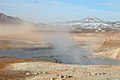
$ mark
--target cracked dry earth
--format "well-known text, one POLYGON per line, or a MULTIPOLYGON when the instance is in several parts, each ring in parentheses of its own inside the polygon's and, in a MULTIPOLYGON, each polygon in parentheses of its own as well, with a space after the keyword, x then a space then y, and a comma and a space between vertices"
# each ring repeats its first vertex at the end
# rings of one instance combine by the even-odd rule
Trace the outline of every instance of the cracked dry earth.
POLYGON ((69 64, 62 64, 47 62, 43 62, 39 61, 41 62, 27 62, 13 63, 8 65, 4 67, 4 69, 0 70, 3 72, 0 72, 0 76, 1 76, 10 75, 6 78, 4 77, 3 79, 0 77, 0 80, 116 80, 120 80, 120 66, 103 65, 85 65, 69 64), (15 77, 12 77, 13 76, 15 77))

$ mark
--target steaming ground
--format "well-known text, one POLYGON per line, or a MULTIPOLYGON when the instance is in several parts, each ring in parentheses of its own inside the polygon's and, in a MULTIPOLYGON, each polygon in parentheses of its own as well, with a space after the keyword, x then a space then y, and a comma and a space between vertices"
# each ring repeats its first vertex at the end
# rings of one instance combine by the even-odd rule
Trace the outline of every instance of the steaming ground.
POLYGON ((91 65, 95 64, 93 65, 103 64, 101 65, 106 64, 112 64, 116 65, 114 64, 119 65, 120 63, 120 61, 118 60, 114 60, 102 57, 98 57, 90 54, 88 53, 92 52, 91 48, 87 47, 79 47, 75 46, 77 45, 74 41, 71 33, 67 32, 62 32, 58 31, 60 32, 55 32, 52 34, 48 36, 48 41, 54 45, 55 49, 52 50, 52 54, 58 58, 62 63, 77 64, 88 65, 93 64, 91 65))
POLYGON ((80 49, 76 47, 74 42, 73 41, 72 36, 71 38, 72 35, 68 32, 56 32, 51 35, 49 35, 49 42, 53 44, 55 47, 54 51, 53 49, 52 52, 53 54, 61 57, 59 58, 63 58, 60 60, 65 63, 81 63, 79 62, 83 63, 81 62, 88 64, 89 62, 89 60, 86 60, 86 55, 87 57, 86 51, 84 54, 84 49, 78 50, 80 49))
MULTIPOLYGON (((49 56, 54 58, 58 60, 63 63, 78 64, 86 65, 95 64, 103 64, 116 65, 120 65, 120 60, 111 59, 103 57, 95 56, 89 53, 94 53, 92 52, 96 49, 93 48, 97 47, 90 44, 86 44, 88 43, 93 43, 95 44, 99 42, 99 36, 98 34, 96 35, 86 34, 82 35, 82 32, 79 37, 81 38, 78 38, 78 42, 74 41, 75 39, 74 35, 68 31, 63 31, 45 32, 39 32, 35 30, 39 29, 31 25, 25 24, 21 24, 23 25, 15 26, 1 26, 0 29, 0 40, 3 40, 1 41, 0 42, 0 48, 2 48, 2 50, 0 50, 0 56, 13 56, 21 58, 30 58, 42 56, 49 56), (95 36, 98 40, 94 40, 94 38, 93 38, 90 40, 89 41, 90 36, 95 36), (79 41, 82 42, 78 47, 79 41), (90 46, 86 46, 87 45, 85 44, 89 45, 90 46), (21 48, 23 49, 18 49, 21 48), (30 49, 25 49, 28 48, 30 49), (87 37, 85 36, 87 35, 87 37), (86 45, 84 46, 82 45, 86 45), (21 41, 23 42, 20 42, 21 41)), ((78 33, 79 34, 75 34, 75 36, 80 34, 78 33)))

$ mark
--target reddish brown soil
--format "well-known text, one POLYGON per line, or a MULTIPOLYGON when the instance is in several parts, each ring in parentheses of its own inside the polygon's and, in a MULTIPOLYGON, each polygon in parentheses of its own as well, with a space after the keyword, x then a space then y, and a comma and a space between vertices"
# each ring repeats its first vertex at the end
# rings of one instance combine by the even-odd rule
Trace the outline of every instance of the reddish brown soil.
POLYGON ((23 80, 25 77, 29 77, 25 74, 29 71, 23 71, 9 70, 5 70, 5 67, 11 64, 16 63, 30 62, 33 60, 27 59, 22 60, 24 59, 16 59, 14 60, 0 60, 0 80, 23 80))
POLYGON ((10 64, 17 63, 29 62, 33 61, 29 59, 16 59, 14 60, 0 60, 0 69, 4 69, 4 67, 10 64))

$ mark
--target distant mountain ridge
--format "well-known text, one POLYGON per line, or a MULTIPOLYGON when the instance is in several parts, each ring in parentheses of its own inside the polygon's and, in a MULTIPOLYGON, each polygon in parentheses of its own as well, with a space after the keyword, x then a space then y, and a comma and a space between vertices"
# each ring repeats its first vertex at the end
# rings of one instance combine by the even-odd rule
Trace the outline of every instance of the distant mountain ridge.
POLYGON ((23 21, 23 20, 17 17, 14 17, 6 15, 2 13, 0 13, 0 23, 4 24, 5 23, 19 23, 23 21))
POLYGON ((84 31, 82 32, 86 31, 90 32, 89 31, 93 32, 91 31, 96 32, 113 32, 120 31, 120 21, 112 22, 107 22, 100 19, 96 17, 88 17, 82 20, 79 20, 66 22, 60 23, 62 22, 58 23, 60 22, 55 23, 51 23, 51 25, 58 27, 60 26, 67 27, 72 27, 70 28, 76 31, 80 31, 78 32, 82 31, 80 32, 84 31))
MULTIPOLYGON (((35 23, 26 22, 24 23, 33 24, 35 27, 36 25, 39 29, 40 30, 68 30, 80 32, 120 32, 120 21, 112 22, 108 22, 100 19, 96 17, 88 17, 86 18, 82 19, 84 20, 79 20, 64 22, 55 22, 46 24, 42 23, 37 24, 35 23)), ((23 20, 18 17, 14 17, 6 15, 2 13, 0 13, 0 24, 4 24, 8 23, 13 24, 24 22, 23 20)))
POLYGON ((85 23, 90 23, 94 22, 99 23, 104 22, 102 20, 97 18, 98 17, 86 17, 88 18, 84 18, 82 21, 85 23))

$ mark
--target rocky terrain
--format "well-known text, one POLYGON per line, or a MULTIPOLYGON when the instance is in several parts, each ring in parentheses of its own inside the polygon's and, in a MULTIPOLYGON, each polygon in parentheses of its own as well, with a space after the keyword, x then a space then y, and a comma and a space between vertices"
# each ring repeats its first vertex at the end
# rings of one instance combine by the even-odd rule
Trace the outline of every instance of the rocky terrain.
POLYGON ((59 64, 47 62, 19 62, 11 64, 10 64, 5 67, 4 68, 0 73, 0 75, 5 75, 2 77, 0 76, 0 79, 5 80, 10 80, 8 79, 15 80, 24 80, 22 79, 27 80, 118 80, 120 79, 119 74, 120 76, 120 67, 118 66, 101 65, 97 66, 99 65, 88 65, 86 66, 82 65, 78 65, 74 64, 76 65, 66 64, 59 64), (5 71, 4 72, 4 73, 1 72, 5 71), (15 75, 17 76, 12 76, 15 75))

